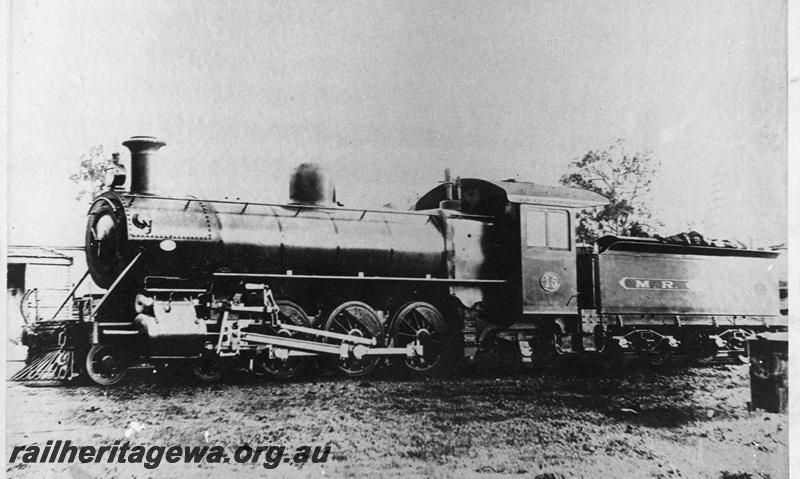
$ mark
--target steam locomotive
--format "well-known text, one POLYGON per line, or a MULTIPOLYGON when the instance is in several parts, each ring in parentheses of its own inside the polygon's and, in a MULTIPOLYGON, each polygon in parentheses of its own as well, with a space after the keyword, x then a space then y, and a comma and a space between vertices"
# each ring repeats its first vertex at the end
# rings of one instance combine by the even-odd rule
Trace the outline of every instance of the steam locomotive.
POLYGON ((86 227, 86 256, 91 278, 107 291, 97 300, 77 298, 79 316, 71 320, 41 321, 27 326, 22 337, 29 350, 28 365, 12 378, 20 381, 87 378, 104 387, 118 383, 132 366, 187 363, 201 380, 217 380, 229 366, 283 378, 299 375, 312 361, 327 360, 347 376, 363 376, 381 363, 392 363, 415 374, 437 374, 448 370, 463 357, 474 359, 480 351, 505 345, 525 364, 548 367, 566 356, 591 355, 606 365, 616 365, 625 354, 635 354, 654 364, 663 364, 675 353, 704 361, 719 356, 747 358, 746 339, 758 332, 787 326, 780 313, 774 252, 664 243, 649 238, 603 237, 590 249, 575 243, 575 211, 608 202, 593 192, 510 180, 498 181, 449 177, 418 200, 413 211, 351 209, 337 206, 323 172, 308 163, 294 171, 288 205, 159 195, 154 165, 163 142, 151 137, 134 137, 122 144, 131 151, 130 188, 123 192, 126 174, 116 155, 108 167, 107 190, 92 202, 86 227))

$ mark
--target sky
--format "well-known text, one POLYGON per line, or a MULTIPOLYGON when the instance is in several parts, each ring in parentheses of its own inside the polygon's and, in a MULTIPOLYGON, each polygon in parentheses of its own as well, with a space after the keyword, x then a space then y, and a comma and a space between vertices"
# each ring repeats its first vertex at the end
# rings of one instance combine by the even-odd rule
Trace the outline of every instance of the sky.
POLYGON ((312 1, 294 2, 165 0, 151 1, 15 1, 11 1, 9 59, 8 244, 82 245, 87 204, 74 200, 78 188, 68 178, 93 145, 128 156, 121 143, 133 135, 154 135, 166 143, 156 161, 170 194, 286 202, 290 170, 301 163, 314 160, 327 168, 336 184, 337 197, 349 207, 375 208, 389 202, 401 204, 435 186, 448 166, 455 176, 518 180, 555 185, 573 159, 610 146, 620 137, 630 152, 646 151, 663 165, 654 180, 651 205, 669 235, 695 228, 710 236, 736 239, 759 247, 787 241, 787 2, 747 0, 471 1, 312 1))

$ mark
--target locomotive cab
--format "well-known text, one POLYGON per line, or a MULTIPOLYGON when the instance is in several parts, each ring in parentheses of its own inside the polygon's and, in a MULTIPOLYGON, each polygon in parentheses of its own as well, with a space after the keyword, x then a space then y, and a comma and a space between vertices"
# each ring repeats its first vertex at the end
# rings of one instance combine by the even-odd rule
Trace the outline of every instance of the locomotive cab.
MULTIPOLYGON (((522 329, 530 327, 542 316, 578 314, 577 289, 574 212, 579 209, 607 204, 609 200, 596 193, 564 187, 547 186, 513 180, 491 181, 476 179, 461 179, 457 181, 455 196, 461 201, 454 203, 461 213, 490 216, 494 224, 493 231, 486 237, 496 253, 493 266, 511 287, 502 301, 517 305, 509 318, 492 318, 496 322, 522 329)), ((446 182, 432 190, 418 201, 416 210, 436 208, 439 204, 451 205, 446 182)))

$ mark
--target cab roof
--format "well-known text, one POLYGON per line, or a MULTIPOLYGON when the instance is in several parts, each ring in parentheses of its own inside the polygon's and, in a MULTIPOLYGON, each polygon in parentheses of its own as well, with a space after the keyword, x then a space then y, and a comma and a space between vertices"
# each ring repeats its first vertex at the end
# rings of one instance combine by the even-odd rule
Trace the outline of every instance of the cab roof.
MULTIPOLYGON (((494 215, 504 212, 507 203, 537 205, 576 209, 605 205, 609 203, 608 199, 594 192, 566 187, 551 186, 513 180, 491 181, 469 178, 460 179, 461 191, 461 212, 471 214, 494 215)), ((440 184, 422 197, 417 203, 415 209, 420 210, 434 209, 439 207, 440 202, 446 199, 446 184, 440 184)))

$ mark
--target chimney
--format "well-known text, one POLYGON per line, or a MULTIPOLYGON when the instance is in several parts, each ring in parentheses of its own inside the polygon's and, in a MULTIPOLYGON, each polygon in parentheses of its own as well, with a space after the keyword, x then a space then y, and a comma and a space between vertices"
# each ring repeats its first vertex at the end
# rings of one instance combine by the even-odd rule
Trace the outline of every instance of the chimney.
POLYGON ((151 175, 153 171, 150 162, 154 160, 159 149, 166 145, 154 137, 144 136, 135 136, 121 144, 130 150, 131 154, 131 175, 130 192, 136 194, 154 194, 151 175))

